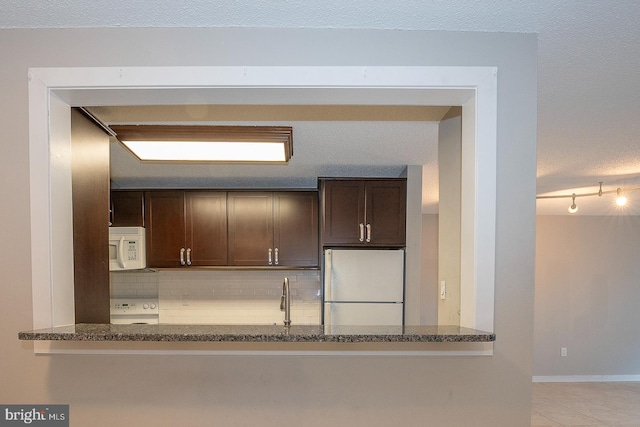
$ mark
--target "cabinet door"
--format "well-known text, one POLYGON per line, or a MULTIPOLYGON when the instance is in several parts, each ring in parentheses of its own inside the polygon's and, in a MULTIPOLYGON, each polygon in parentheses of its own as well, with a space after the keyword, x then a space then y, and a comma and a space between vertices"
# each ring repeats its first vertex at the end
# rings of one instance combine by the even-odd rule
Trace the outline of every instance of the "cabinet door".
POLYGON ((189 257, 192 266, 204 266, 227 265, 227 231, 226 192, 194 191, 187 191, 185 195, 186 211, 186 249, 190 250, 189 257))
POLYGON ((374 180, 372 181, 366 181, 365 196, 366 213, 365 215, 366 223, 370 228, 367 232, 367 237, 370 237, 369 245, 383 246, 404 246, 406 241, 406 180, 374 180))
POLYGON ((327 180, 322 182, 322 203, 323 207, 322 218, 322 239, 323 245, 362 245, 360 227, 364 227, 364 205, 365 199, 364 195, 365 189, 364 181, 352 180, 327 180))
POLYGON ((185 247, 185 207, 183 191, 150 191, 145 193, 145 205, 146 241, 147 263, 148 267, 180 267, 180 250, 185 247))
POLYGON ((229 246, 228 259, 229 265, 258 266, 269 266, 269 249, 271 249, 272 264, 274 259, 273 246, 273 209, 272 194, 263 192, 229 192, 228 197, 228 218, 229 246))
POLYGON ((144 193, 141 191, 111 190, 111 225, 115 227, 124 227, 135 226, 144 227, 144 193))
POLYGON ((277 261, 274 254, 274 264, 290 267, 318 267, 318 192, 277 192, 273 194, 274 214, 274 252, 277 248, 277 261))

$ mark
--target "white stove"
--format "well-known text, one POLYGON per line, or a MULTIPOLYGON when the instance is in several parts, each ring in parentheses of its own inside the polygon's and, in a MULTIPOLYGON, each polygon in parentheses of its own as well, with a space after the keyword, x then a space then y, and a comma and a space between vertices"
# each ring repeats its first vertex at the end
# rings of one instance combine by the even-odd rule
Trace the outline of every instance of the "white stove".
POLYGON ((112 324, 159 324, 159 304, 157 298, 112 298, 110 304, 110 319, 112 324))

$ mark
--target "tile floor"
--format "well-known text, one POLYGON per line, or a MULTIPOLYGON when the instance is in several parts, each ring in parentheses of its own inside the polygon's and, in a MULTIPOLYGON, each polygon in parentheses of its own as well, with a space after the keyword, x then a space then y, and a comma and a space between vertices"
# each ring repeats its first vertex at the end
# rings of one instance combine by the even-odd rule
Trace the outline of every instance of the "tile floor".
POLYGON ((607 383, 533 383, 533 394, 531 423, 532 427, 551 427, 566 426, 599 427, 621 426, 628 427, 640 427, 640 382, 625 382, 607 383))

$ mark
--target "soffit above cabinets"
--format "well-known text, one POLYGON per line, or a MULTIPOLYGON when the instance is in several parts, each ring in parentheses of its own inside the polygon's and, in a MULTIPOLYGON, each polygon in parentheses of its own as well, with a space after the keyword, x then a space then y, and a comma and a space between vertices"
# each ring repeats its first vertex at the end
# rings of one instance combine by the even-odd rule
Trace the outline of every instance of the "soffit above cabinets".
POLYGON ((273 105, 197 104, 179 105, 115 106, 85 107, 105 124, 143 124, 160 123, 167 124, 199 122, 229 122, 248 121, 252 122, 271 121, 356 121, 360 122, 377 121, 395 121, 399 122, 424 121, 440 121, 453 109, 448 106, 386 105, 273 105))
POLYGON ((460 113, 461 107, 412 105, 284 105, 185 104, 181 105, 117 106, 84 107, 105 124, 178 124, 223 125, 293 126, 294 154, 288 165, 143 164, 133 157, 114 139, 111 145, 111 179, 113 188, 270 188, 315 188, 319 176, 368 177, 398 177, 404 173, 406 165, 425 165, 424 180, 428 184, 424 190, 423 200, 437 200, 437 142, 439 121, 460 113))

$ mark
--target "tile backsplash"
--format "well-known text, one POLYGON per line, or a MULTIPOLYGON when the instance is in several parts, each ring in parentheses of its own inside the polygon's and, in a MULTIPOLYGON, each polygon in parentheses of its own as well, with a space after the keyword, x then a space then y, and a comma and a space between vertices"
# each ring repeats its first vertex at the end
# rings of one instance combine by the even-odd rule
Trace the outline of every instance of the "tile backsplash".
POLYGON ((312 270, 162 270, 157 272, 123 272, 111 273, 111 288, 112 296, 158 296, 160 312, 160 323, 173 324, 281 324, 285 314, 279 310, 283 277, 289 277, 292 298, 291 309, 292 324, 319 324, 321 303, 320 291, 321 287, 319 271, 312 270))
POLYGON ((134 269, 134 271, 110 272, 110 293, 111 297, 144 297, 153 298, 158 296, 159 280, 159 272, 148 270, 139 271, 134 269))

